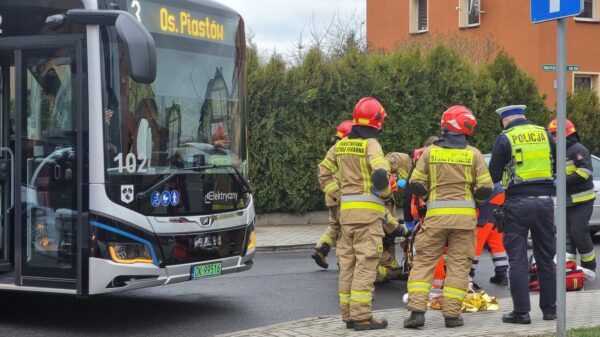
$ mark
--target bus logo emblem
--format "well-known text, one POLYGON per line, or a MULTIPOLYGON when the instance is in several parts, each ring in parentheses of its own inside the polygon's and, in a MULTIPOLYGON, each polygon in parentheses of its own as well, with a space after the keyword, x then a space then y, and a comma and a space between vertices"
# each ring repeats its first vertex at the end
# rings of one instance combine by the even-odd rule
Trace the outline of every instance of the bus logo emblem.
POLYGON ((213 219, 211 218, 213 217, 205 217, 200 219, 200 223, 201 227, 205 227, 204 228, 212 226, 213 219))
POLYGON ((134 198, 134 185, 121 185, 121 201, 127 204, 128 204, 132 202, 134 198))

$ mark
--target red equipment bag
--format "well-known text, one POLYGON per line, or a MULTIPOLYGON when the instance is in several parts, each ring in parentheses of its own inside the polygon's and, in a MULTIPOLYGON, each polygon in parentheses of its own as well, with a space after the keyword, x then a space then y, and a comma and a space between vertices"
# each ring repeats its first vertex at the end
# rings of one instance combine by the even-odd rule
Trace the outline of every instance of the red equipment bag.
MULTIPOLYGON (((567 261, 566 264, 566 291, 575 291, 582 290, 584 285, 585 275, 581 270, 577 269, 577 264, 573 261, 567 261)), ((540 291, 539 281, 537 275, 537 267, 535 263, 530 260, 530 276, 529 291, 540 291)))

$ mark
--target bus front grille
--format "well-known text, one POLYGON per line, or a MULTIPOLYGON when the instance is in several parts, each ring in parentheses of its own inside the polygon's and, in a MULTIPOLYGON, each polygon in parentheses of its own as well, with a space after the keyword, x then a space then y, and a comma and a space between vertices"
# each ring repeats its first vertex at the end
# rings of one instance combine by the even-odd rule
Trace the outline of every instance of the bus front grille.
POLYGON ((162 250, 165 256, 165 265, 173 265, 205 261, 230 257, 241 256, 244 246, 246 231, 246 226, 233 229, 182 235, 177 235, 159 236, 159 242, 162 250))

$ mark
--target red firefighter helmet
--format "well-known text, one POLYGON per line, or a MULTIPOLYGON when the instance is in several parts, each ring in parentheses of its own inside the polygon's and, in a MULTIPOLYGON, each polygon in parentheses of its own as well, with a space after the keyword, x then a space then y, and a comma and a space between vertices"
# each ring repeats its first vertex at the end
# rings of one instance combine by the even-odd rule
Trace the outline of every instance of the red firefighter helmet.
POLYGON ((342 139, 346 138, 347 136, 350 132, 352 128, 353 123, 352 120, 346 120, 342 122, 341 122, 337 128, 336 135, 337 138, 342 139))
POLYGON ((415 149, 413 152, 413 161, 416 162, 420 157, 421 156, 425 149, 425 147, 421 147, 423 148, 415 149))
POLYGON ((470 136, 472 135, 477 124, 477 121, 471 110, 464 106, 457 105, 451 107, 444 112, 442 116, 441 123, 441 130, 446 131, 462 134, 470 136))
POLYGON ((365 97, 360 100, 355 107, 353 113, 353 125, 362 125, 372 127, 380 130, 387 115, 387 114, 380 102, 373 98, 369 97, 365 97))
MULTIPOLYGON (((566 125, 565 123, 566 129, 566 135, 567 137, 577 132, 577 131, 573 122, 568 119, 566 119, 566 125)), ((555 134, 556 134, 557 130, 557 121, 558 120, 554 119, 549 124, 547 128, 550 133, 555 134)))

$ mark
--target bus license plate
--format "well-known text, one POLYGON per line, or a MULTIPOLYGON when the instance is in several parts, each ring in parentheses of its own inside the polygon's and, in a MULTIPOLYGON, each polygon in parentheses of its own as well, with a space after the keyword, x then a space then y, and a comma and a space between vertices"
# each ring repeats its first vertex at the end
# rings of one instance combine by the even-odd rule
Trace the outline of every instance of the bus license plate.
POLYGON ((221 275, 222 271, 222 262, 218 262, 216 263, 204 264, 192 266, 191 271, 191 279, 199 279, 204 278, 221 275))

